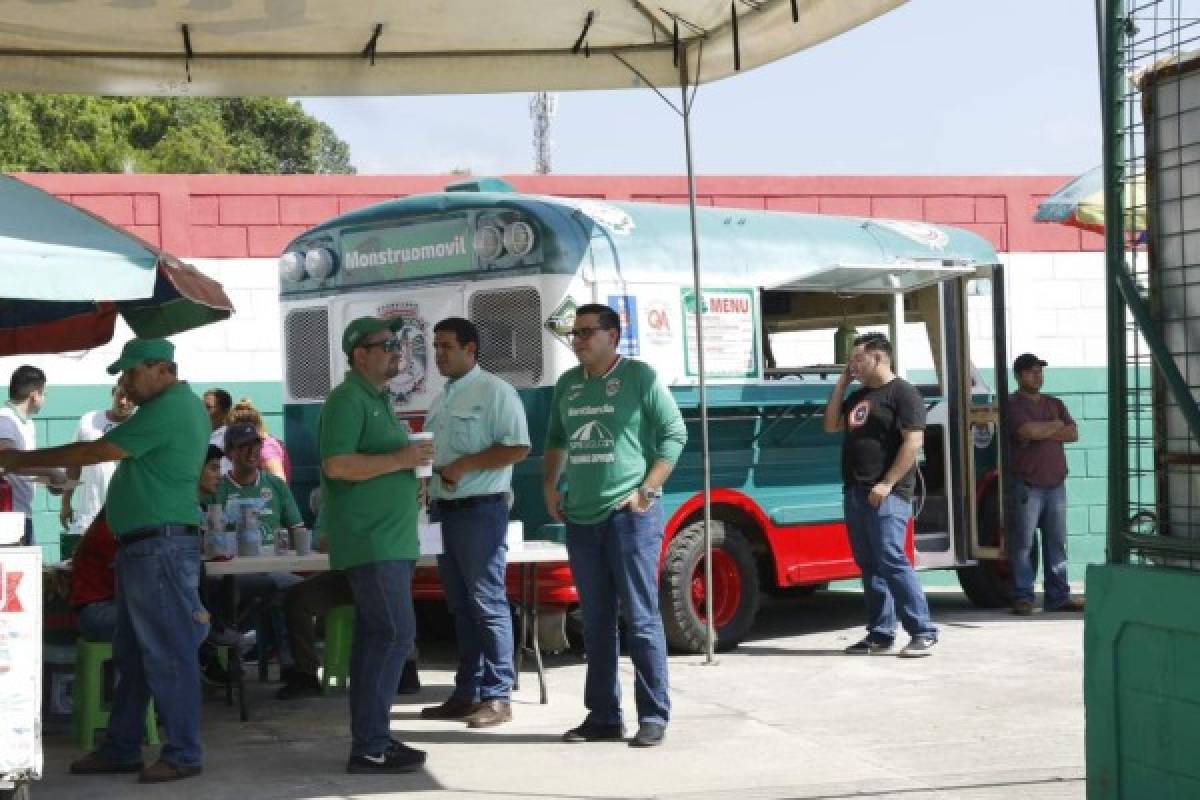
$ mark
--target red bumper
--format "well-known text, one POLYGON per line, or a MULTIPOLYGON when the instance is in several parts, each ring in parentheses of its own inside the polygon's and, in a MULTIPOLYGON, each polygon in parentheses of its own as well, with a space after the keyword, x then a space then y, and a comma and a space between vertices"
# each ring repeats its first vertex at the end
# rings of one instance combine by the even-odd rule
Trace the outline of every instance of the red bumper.
MULTIPOLYGON (((539 607, 552 606, 570 606, 578 603, 578 597, 569 566, 565 564, 537 565, 537 602, 539 607)), ((415 572, 413 582, 413 594, 415 599, 443 599, 443 592, 437 569, 433 567, 420 567, 415 572)), ((506 587, 509 598, 515 602, 521 599, 521 569, 519 565, 509 565, 506 574, 506 587)))

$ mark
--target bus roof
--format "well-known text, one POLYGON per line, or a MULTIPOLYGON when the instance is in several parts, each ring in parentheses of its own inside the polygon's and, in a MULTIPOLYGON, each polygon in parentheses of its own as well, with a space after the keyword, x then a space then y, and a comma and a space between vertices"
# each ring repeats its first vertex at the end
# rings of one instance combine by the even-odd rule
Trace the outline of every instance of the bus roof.
MULTIPOLYGON (((952 273, 970 273, 976 266, 1000 263, 995 251, 984 238, 963 229, 917 222, 801 213, 701 207, 697 211, 701 266, 706 284, 853 293, 908 291, 952 273)), ((589 247, 601 243, 611 252, 615 268, 623 281, 677 281, 691 274, 691 244, 687 206, 668 204, 624 202, 531 195, 501 191, 454 191, 408 196, 345 213, 305 232, 288 245, 288 250, 300 250, 315 240, 336 241, 342 230, 380 229, 474 211, 511 210, 538 221, 539 235, 554 242, 555 259, 548 259, 542 271, 574 274, 582 264, 589 247)), ((497 275, 492 270, 479 277, 497 275)))

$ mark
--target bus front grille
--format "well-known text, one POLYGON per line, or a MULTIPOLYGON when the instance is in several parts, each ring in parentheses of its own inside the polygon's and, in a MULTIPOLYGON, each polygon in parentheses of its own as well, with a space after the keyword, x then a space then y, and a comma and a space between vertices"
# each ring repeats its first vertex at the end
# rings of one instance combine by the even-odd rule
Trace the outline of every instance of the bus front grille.
POLYGON ((320 307, 294 310, 287 313, 284 322, 285 378, 286 391, 291 400, 323 400, 331 389, 330 344, 327 308, 320 307))
POLYGON ((482 368, 503 378, 517 388, 538 387, 543 369, 543 357, 540 295, 533 287, 515 287, 498 290, 477 292, 471 296, 469 303, 469 318, 478 328, 480 339, 478 361, 482 368))

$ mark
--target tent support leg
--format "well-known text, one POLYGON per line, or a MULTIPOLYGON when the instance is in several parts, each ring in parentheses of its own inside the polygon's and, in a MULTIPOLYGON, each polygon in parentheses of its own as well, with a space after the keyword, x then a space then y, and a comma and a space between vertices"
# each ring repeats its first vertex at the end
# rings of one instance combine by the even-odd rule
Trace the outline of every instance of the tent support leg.
POLYGON ((708 414, 705 379, 705 363, 703 297, 701 291, 700 257, 697 224, 697 204, 690 121, 690 115, 694 93, 689 97, 688 55, 686 49, 680 61, 682 113, 687 175, 692 252, 693 288, 696 307, 696 338, 697 344, 698 398, 700 421, 703 485, 705 616, 706 627, 704 664, 715 664, 715 632, 713 612, 711 497, 711 477, 709 453, 708 414))

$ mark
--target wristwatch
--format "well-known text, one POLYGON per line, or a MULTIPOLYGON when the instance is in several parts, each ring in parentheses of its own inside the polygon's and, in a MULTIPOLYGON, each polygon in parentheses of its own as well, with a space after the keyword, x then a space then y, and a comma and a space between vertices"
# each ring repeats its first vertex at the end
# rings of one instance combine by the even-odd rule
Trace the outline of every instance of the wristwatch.
POLYGON ((660 498, 663 496, 663 491, 660 487, 656 488, 643 485, 638 489, 642 497, 647 500, 652 500, 660 498))

